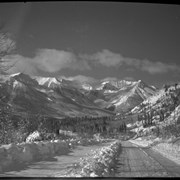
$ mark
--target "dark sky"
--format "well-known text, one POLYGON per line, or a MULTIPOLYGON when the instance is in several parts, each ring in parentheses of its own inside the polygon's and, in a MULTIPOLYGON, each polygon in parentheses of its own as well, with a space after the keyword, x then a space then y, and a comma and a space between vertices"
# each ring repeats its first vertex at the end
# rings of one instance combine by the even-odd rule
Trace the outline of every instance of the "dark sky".
POLYGON ((116 77, 120 79, 141 79, 148 83, 160 86, 164 83, 175 82, 180 80, 180 22, 180 6, 167 4, 136 3, 116 2, 51 2, 38 2, 34 3, 0 3, 0 23, 4 24, 3 30, 10 32, 15 38, 17 46, 17 50, 16 54, 9 57, 13 60, 18 60, 17 67, 11 71, 22 71, 35 75, 46 75, 55 76, 59 75, 72 76, 81 75, 90 76, 98 79, 108 77, 116 77))

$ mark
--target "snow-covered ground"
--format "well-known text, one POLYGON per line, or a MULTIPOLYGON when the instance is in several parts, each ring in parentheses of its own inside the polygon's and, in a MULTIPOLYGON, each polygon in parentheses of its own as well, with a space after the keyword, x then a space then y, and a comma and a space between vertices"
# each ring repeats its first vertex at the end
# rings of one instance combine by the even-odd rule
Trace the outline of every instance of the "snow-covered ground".
POLYGON ((45 159, 57 153, 59 154, 63 154, 69 150, 69 146, 68 142, 57 140, 53 140, 55 141, 39 142, 31 142, 27 143, 15 144, 2 145, 0 148, 0 171, 2 171, 10 166, 17 164, 27 163, 40 160, 45 159))
POLYGON ((157 144, 158 145, 152 147, 152 149, 157 151, 161 153, 163 156, 167 157, 167 158, 172 160, 178 164, 180 164, 180 145, 175 144, 171 143, 161 143, 157 144))
POLYGON ((149 139, 147 138, 138 138, 134 140, 131 140, 129 141, 139 146, 144 147, 151 147, 153 150, 157 151, 162 154, 162 155, 175 162, 178 164, 180 164, 180 142, 179 144, 180 139, 179 138, 173 139, 172 138, 170 139, 164 140, 160 138, 149 139))
POLYGON ((132 140, 133 139, 129 140, 129 141, 139 146, 144 147, 148 147, 156 144, 162 142, 162 139, 160 138, 154 138, 156 137, 153 138, 152 136, 152 139, 150 135, 149 138, 144 137, 140 137, 136 139, 132 140))
MULTIPOLYGON (((180 105, 178 105, 170 114, 169 116, 164 119, 164 121, 159 122, 159 115, 155 115, 153 118, 153 123, 155 123, 155 125, 144 128, 142 124, 142 122, 137 122, 133 124, 128 125, 129 127, 135 125, 136 125, 134 129, 131 129, 131 131, 135 132, 139 138, 130 141, 138 145, 143 146, 150 146, 155 150, 159 152, 170 159, 178 163, 179 165, 180 161, 180 143, 173 143, 173 141, 175 141, 179 135, 179 122, 178 122, 180 115, 180 105), (163 138, 159 138, 155 137, 155 136, 160 133, 163 138), (157 129, 159 132, 159 133, 157 133, 157 129), (154 137, 150 137, 154 135, 154 137)), ((151 98, 151 102, 152 104, 156 102, 160 97, 158 97, 163 94, 162 92, 156 96, 155 96, 151 98)))
MULTIPOLYGON (((180 164, 180 140, 176 140, 178 139, 172 135, 174 133, 173 132, 168 135, 164 129, 172 125, 174 125, 178 129, 177 122, 180 115, 180 105, 178 106, 177 106, 175 110, 171 113, 169 117, 167 117, 164 121, 156 123, 156 126, 152 126, 144 128, 143 127, 139 122, 136 123, 137 127, 131 130, 137 133, 137 137, 140 136, 142 136, 138 138, 133 140, 130 140, 131 142, 140 146, 146 147, 150 147, 154 150, 157 151, 162 154, 162 155, 175 162, 178 164, 180 164), (153 136, 153 131, 157 131, 157 127, 159 127, 159 131, 166 133, 164 136, 166 135, 168 137, 159 138, 154 135, 154 137, 150 137, 153 136)), ((173 129, 170 130, 173 131, 173 129)))
MULTIPOLYGON (((71 171, 66 173, 64 176, 67 177, 106 177, 110 176, 111 173, 115 164, 116 159, 119 153, 119 150, 121 147, 120 141, 116 141, 112 143, 109 146, 103 147, 92 152, 90 155, 80 159, 82 160, 77 164, 75 164, 73 169, 71 169, 71 171)), ((57 175, 57 177, 60 177, 62 175, 57 175)))
MULTIPOLYGON (((90 139, 83 138, 79 139, 60 140, 42 141, 37 141, 33 142, 33 140, 29 138, 26 143, 14 144, 2 145, 0 148, 0 172, 1 172, 5 169, 6 169, 10 166, 14 166, 17 164, 29 163, 31 162, 43 160, 49 157, 51 157, 57 154, 60 155, 67 154, 71 148, 72 148, 76 145, 87 145, 100 143, 106 140, 104 140, 100 138, 95 136, 94 138, 90 139)), ((39 135, 36 131, 32 136, 37 138, 39 135)))

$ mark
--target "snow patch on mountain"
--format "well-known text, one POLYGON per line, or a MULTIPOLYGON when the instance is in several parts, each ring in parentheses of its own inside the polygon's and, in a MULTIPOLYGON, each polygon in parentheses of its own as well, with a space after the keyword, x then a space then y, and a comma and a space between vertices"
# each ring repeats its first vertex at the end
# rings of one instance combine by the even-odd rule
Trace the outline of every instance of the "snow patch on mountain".
POLYGON ((112 101, 112 105, 113 104, 116 106, 118 106, 126 102, 128 98, 128 96, 120 96, 122 97, 116 100, 112 101))
POLYGON ((19 84, 19 83, 16 79, 13 84, 13 88, 17 87, 19 84))
POLYGON ((11 74, 10 77, 12 77, 22 74, 19 72, 17 73, 11 74))
POLYGON ((42 85, 47 85, 45 86, 50 87, 52 84, 59 85, 62 83, 58 80, 56 79, 58 78, 53 77, 37 77, 36 79, 39 84, 42 85))
POLYGON ((111 90, 105 90, 104 92, 105 94, 112 93, 117 93, 119 91, 111 90))
POLYGON ((24 91, 24 93, 26 89, 26 85, 23 84, 23 83, 16 80, 15 79, 12 85, 13 89, 18 90, 16 89, 20 89, 24 91))
POLYGON ((165 95, 165 93, 164 89, 162 89, 158 91, 155 95, 148 98, 144 101, 145 105, 147 103, 151 103, 149 104, 154 105, 157 101, 158 100, 162 99, 165 95))
POLYGON ((88 84, 83 84, 82 87, 83 89, 88 90, 92 90, 92 86, 91 86, 88 84))
POLYGON ((109 81, 105 81, 100 84, 105 85, 107 83, 109 83, 109 81))
POLYGON ((50 101, 54 101, 49 98, 46 98, 50 101))

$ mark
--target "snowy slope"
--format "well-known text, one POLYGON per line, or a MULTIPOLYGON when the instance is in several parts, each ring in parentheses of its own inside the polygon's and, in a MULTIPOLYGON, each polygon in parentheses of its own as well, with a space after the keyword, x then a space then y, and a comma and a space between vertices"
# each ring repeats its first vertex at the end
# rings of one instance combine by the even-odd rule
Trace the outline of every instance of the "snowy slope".
MULTIPOLYGON (((116 87, 119 87, 118 91, 116 91, 114 92, 114 96, 111 98, 109 102, 116 107, 116 111, 127 111, 133 108, 137 105, 141 103, 141 102, 149 97, 155 93, 155 90, 150 87, 141 81, 129 82, 131 81, 121 81, 121 83, 116 87), (124 85, 124 86, 122 85, 123 83, 124 85)), ((111 94, 113 93, 111 92, 110 92, 111 94)))
MULTIPOLYGON (((153 123, 152 127, 154 124, 156 129, 158 125, 165 132, 167 132, 172 135, 178 133, 178 128, 180 128, 180 85, 178 84, 177 86, 173 85, 169 86, 169 88, 163 88, 159 90, 156 94, 148 98, 142 102, 142 103, 131 110, 131 114, 134 115, 139 115, 151 113, 151 118, 153 123)), ((149 128, 143 128, 141 123, 139 128, 142 128, 143 131, 145 131, 149 128)), ((144 118, 145 117, 141 118, 144 119, 144 118)))

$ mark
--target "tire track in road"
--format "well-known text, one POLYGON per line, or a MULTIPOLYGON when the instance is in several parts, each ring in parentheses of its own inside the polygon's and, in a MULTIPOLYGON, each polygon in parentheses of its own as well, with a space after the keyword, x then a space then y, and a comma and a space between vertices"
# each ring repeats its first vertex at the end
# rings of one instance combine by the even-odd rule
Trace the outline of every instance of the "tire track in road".
POLYGON ((148 155, 150 158, 155 159, 165 170, 166 168, 166 170, 171 176, 172 177, 180 177, 180 165, 177 164, 171 160, 165 157, 161 154, 159 152, 155 151, 150 148, 146 148, 142 150, 145 151, 148 155))
POLYGON ((115 170, 115 177, 180 177, 180 175, 177 170, 178 168, 180 172, 180 166, 174 163, 173 166, 170 161, 148 149, 141 148, 127 141, 123 141, 122 144, 122 152, 117 160, 117 164, 115 170), (166 167, 168 164, 169 168, 166 167))

